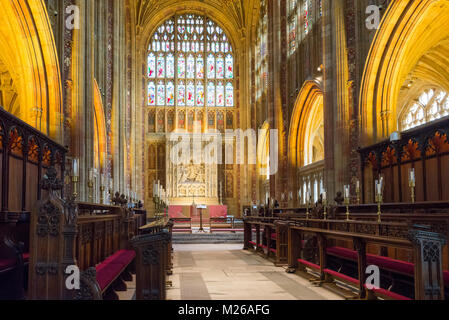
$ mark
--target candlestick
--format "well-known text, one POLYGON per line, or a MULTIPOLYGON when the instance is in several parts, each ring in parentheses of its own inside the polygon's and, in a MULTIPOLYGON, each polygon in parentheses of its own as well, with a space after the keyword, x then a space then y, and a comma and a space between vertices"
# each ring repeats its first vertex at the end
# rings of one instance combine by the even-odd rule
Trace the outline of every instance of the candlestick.
POLYGON ((322 196, 322 200, 324 208, 324 220, 327 220, 327 196, 326 191, 323 191, 322 196))
POLYGON ((309 219, 309 211, 310 203, 309 190, 307 190, 306 195, 306 219, 309 219))
POLYGON ((349 221, 349 217, 350 213, 349 213, 350 195, 350 187, 349 185, 345 185, 344 188, 344 202, 346 206, 346 220, 349 221))
POLYGON ((358 179, 356 182, 356 199, 358 206, 360 203, 360 182, 358 179))
POLYGON ((411 168, 409 172, 409 185, 411 193, 411 202, 414 203, 415 203, 415 184, 416 186, 415 177, 415 173, 414 168, 411 168))
POLYGON ((77 189, 77 185, 79 181, 79 177, 74 175, 73 174, 71 178, 72 184, 72 194, 74 198, 75 201, 78 195, 77 189))
POLYGON ((73 158, 72 163, 72 176, 79 177, 79 163, 77 158, 73 158))

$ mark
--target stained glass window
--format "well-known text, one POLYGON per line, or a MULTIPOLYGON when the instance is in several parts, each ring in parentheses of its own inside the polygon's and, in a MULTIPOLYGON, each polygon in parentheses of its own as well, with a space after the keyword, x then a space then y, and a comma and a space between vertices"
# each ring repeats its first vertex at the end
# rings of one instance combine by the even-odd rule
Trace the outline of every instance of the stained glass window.
POLYGON ((201 15, 183 14, 174 16, 158 27, 151 40, 148 51, 148 79, 157 79, 157 83, 148 80, 148 106, 165 106, 212 107, 234 106, 234 80, 235 76, 233 50, 228 38, 223 29, 210 19, 201 15), (222 83, 226 78, 226 84, 222 83))
POLYGON ((413 128, 449 115, 449 94, 445 91, 440 89, 432 88, 420 92, 418 96, 403 108, 399 121, 399 126, 402 131, 408 130, 413 128))

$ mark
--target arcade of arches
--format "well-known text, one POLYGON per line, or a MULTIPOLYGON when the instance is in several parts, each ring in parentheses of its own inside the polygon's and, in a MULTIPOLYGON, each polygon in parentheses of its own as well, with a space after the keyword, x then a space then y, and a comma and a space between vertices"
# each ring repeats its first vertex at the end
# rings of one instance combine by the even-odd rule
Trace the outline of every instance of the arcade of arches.
MULTIPOLYGON (((408 170, 414 168, 416 175, 415 200, 419 202, 449 201, 447 128, 435 130, 424 150, 416 134, 449 120, 449 0, 360 0, 356 1, 294 0, 179 0, 0 0, 0 104, 3 109, 69 150, 65 159, 66 176, 62 178, 68 192, 72 192, 73 159, 79 162, 77 196, 82 202, 109 203, 115 191, 142 202, 150 217, 156 215, 155 182, 159 181, 167 203, 180 207, 194 203, 226 208, 227 214, 241 219, 245 208, 267 206, 276 200, 281 208, 301 207, 319 201, 325 191, 330 205, 337 193, 349 185, 351 202, 375 203, 375 181, 381 173, 386 181, 384 202, 410 202, 408 170), (172 136, 184 132, 189 133, 188 149, 194 153, 187 163, 175 164, 173 158, 176 142, 172 136), (211 150, 218 163, 206 163, 192 142, 199 135, 201 150, 211 145, 208 134, 224 140, 211 150), (382 6, 379 29, 368 28, 366 8, 373 4, 382 6), (242 150, 225 133, 242 129, 248 139, 242 150), (399 148, 378 150, 376 146, 389 143, 391 136, 402 143, 399 148), (250 162, 252 142, 256 161, 250 162), (361 195, 355 192, 362 183, 361 195)), ((10 200, 10 211, 25 209, 18 202, 10 200)))

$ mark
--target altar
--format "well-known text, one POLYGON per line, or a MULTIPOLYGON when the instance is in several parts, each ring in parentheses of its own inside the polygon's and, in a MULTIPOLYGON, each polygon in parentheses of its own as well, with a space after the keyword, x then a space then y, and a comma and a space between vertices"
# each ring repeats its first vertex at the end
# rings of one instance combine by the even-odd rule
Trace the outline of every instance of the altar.
MULTIPOLYGON (((166 176, 168 197, 171 205, 177 206, 190 207, 196 204, 202 204, 211 207, 220 205, 220 199, 222 191, 222 187, 218 182, 218 165, 212 161, 205 161, 201 152, 195 152, 193 145, 189 146, 193 149, 189 152, 192 155, 187 162, 182 155, 179 155, 175 146, 175 142, 169 142, 167 145, 167 165, 166 176)), ((187 216, 191 209, 184 209, 183 215, 187 216)))

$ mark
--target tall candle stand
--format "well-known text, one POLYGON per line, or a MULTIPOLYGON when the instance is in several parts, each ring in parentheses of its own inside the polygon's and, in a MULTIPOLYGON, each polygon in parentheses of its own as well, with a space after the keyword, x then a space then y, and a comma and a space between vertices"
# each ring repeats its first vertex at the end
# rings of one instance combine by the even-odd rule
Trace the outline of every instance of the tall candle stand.
POLYGON ((346 207, 346 221, 349 221, 350 220, 350 216, 349 207, 350 201, 349 197, 344 197, 344 203, 346 207))
POLYGON ((310 204, 310 199, 307 195, 306 202, 306 217, 307 221, 309 218, 309 216, 310 212, 309 214, 310 204))
POLYGON ((72 194, 74 198, 75 201, 78 196, 77 186, 79 181, 79 177, 74 175, 71 176, 72 186, 72 194))
POLYGON ((409 184, 411 195, 411 202, 414 203, 415 203, 415 185, 416 187, 415 180, 415 172, 413 168, 412 168, 409 173, 409 184))
POLYGON ((89 196, 88 194, 89 200, 92 204, 93 202, 93 180, 89 179, 87 185, 89 189, 89 196))
POLYGON ((100 186, 100 203, 103 204, 104 204, 104 194, 105 188, 104 186, 100 186))
POLYGON ((378 213, 377 211, 378 219, 378 223, 381 223, 381 204, 383 200, 383 197, 381 193, 379 193, 376 195, 376 199, 378 206, 378 213))
POLYGON ((322 200, 324 208, 324 220, 327 220, 327 198, 325 197, 323 197, 323 200, 322 200))
POLYGON ((360 185, 359 181, 357 181, 356 188, 356 200, 358 205, 360 205, 361 200, 360 193, 361 193, 360 190, 360 185))

